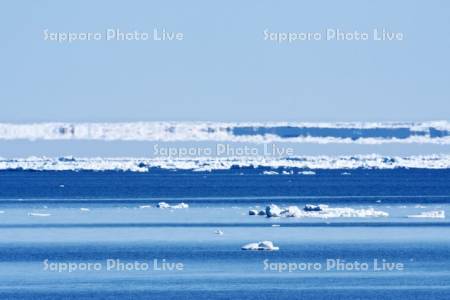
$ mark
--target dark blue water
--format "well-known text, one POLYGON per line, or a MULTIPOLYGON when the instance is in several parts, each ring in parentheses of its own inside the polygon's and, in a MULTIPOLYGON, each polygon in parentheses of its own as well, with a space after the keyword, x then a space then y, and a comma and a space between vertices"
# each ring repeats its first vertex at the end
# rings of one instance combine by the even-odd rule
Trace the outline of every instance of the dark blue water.
POLYGON ((315 175, 261 175, 261 169, 234 169, 226 171, 204 172, 153 170, 149 173, 113 172, 50 172, 2 171, 0 175, 0 299, 344 299, 450 299, 450 229, 448 219, 409 219, 406 215, 433 210, 450 211, 450 170, 352 170, 343 176, 344 170, 317 170, 315 175), (273 219, 248 215, 248 209, 277 202, 280 206, 325 203, 337 207, 372 208, 389 212, 389 218, 309 219, 273 219), (323 267, 318 270, 277 271, 265 269, 264 261, 276 264, 318 264, 323 267), (97 270, 54 271, 45 269, 45 260, 55 264, 95 264, 101 268, 97 270), (273 241, 281 250, 272 252, 241 251, 242 244, 264 240, 273 241), (326 270, 326 261, 339 260, 351 263, 367 263, 369 270, 326 270), (107 260, 150 265, 148 270, 127 270, 107 269, 107 260), (188 209, 162 210, 154 206, 160 200, 175 204, 182 201, 190 204, 188 209), (183 269, 178 271, 153 269, 155 262, 183 263, 183 269), (374 270, 374 260, 403 265, 401 270, 374 270), (220 228, 224 235, 214 234, 220 228))
POLYGON ((424 196, 427 201, 435 201, 436 197, 443 197, 439 201, 448 201, 450 197, 450 170, 411 169, 373 170, 360 169, 354 170, 317 170, 315 176, 307 176, 298 174, 270 176, 261 174, 264 168, 235 168, 231 170, 208 172, 179 171, 154 169, 147 173, 119 172, 84 172, 0 171, 0 199, 60 199, 75 198, 94 199, 98 198, 113 199, 124 198, 132 200, 138 198, 225 198, 234 197, 240 199, 247 197, 314 197, 323 196, 330 200, 341 197, 338 201, 346 201, 352 197, 360 197, 359 201, 364 201, 373 197, 382 197, 387 199, 393 196, 408 197, 407 201, 415 201, 413 197, 424 196), (341 175, 345 172, 350 172, 350 175, 341 175))

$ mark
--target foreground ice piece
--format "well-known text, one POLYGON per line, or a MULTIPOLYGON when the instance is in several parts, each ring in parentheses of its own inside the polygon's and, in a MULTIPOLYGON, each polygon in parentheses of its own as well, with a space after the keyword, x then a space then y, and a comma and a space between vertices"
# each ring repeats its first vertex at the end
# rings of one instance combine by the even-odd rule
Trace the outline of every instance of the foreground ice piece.
POLYGON ((266 207, 266 211, 267 217, 284 217, 307 218, 353 218, 376 217, 387 217, 390 215, 383 211, 379 211, 372 208, 364 209, 356 209, 347 207, 337 208, 331 208, 327 205, 319 204, 321 205, 306 205, 304 209, 301 209, 296 206, 290 206, 286 208, 281 208, 274 204, 272 204, 266 207))
POLYGON ((437 210, 439 211, 434 211, 422 212, 418 214, 414 215, 408 215, 408 218, 440 218, 444 219, 445 217, 445 211, 443 210, 437 210))
POLYGON ((189 208, 189 205, 183 202, 175 205, 169 205, 168 203, 164 202, 159 202, 157 205, 158 208, 165 209, 171 208, 174 209, 180 209, 189 208))
POLYGON ((273 242, 269 241, 261 241, 263 242, 254 243, 250 243, 242 246, 241 249, 243 250, 262 251, 275 251, 279 250, 279 247, 273 245, 273 242))

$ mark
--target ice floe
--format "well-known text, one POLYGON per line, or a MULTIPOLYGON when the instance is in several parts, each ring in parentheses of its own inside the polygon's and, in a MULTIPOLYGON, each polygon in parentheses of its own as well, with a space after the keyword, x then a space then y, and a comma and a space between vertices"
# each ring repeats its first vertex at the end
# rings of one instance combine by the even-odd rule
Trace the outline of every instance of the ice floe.
POLYGON ((269 241, 264 241, 260 242, 254 243, 249 243, 242 246, 241 248, 242 250, 261 251, 275 251, 279 250, 279 247, 278 246, 274 246, 273 242, 269 241))
POLYGON ((88 208, 82 208, 84 207, 80 208, 80 211, 84 212, 88 212, 91 210, 88 208))
POLYGON ((439 210, 435 211, 430 211, 422 212, 418 214, 412 215, 408 215, 408 218, 435 218, 444 219, 445 217, 445 211, 443 210, 439 210))
MULTIPOLYGON (((282 208, 275 204, 271 204, 266 207, 265 213, 266 212, 267 217, 283 217, 306 218, 353 218, 376 217, 387 217, 390 215, 386 212, 373 209, 375 208, 360 209, 356 209, 348 207, 337 207, 333 208, 323 204, 318 205, 314 205, 308 204, 302 209, 297 206, 291 206, 282 208)), ((254 209, 251 215, 254 215, 254 209)))
POLYGON ((171 208, 178 209, 182 209, 189 208, 189 205, 185 203, 180 203, 176 205, 172 205, 171 208))
POLYGON ((49 213, 42 213, 34 212, 30 212, 29 211, 28 216, 41 217, 48 217, 52 215, 49 213))
POLYGON ((272 205, 267 206, 265 211, 268 218, 269 217, 280 217, 283 210, 281 208, 274 204, 270 204, 272 205))
POLYGON ((420 204, 417 205, 415 205, 414 208, 425 208, 427 207, 420 204))
POLYGON ((316 175, 316 172, 312 171, 305 170, 307 171, 302 171, 298 172, 298 174, 303 175, 316 175))
POLYGON ((168 203, 164 202, 159 202, 157 205, 158 208, 164 209, 171 208, 171 207, 168 203))
POLYGON ((266 171, 268 170, 262 172, 264 173, 262 174, 267 175, 278 175, 279 173, 275 171, 266 171))
POLYGON ((259 211, 255 209, 251 209, 248 214, 251 215, 266 215, 266 211, 265 210, 261 210, 259 211))
POLYGON ((306 204, 304 208, 305 211, 322 211, 327 208, 329 207, 326 205, 321 204, 317 205, 306 204))
POLYGON ((384 156, 372 154, 372 155, 338 156, 295 156, 287 158, 254 156, 250 157, 210 157, 188 158, 102 158, 73 158, 69 160, 62 158, 34 157, 11 159, 0 158, 0 170, 23 170, 46 171, 114 171, 148 172, 155 169, 204 171, 227 170, 234 168, 261 168, 261 173, 267 175, 292 175, 295 169, 301 169, 297 172, 307 172, 312 175, 313 170, 322 169, 386 169, 407 168, 450 169, 450 155, 441 154, 437 155, 409 156, 403 157, 395 156, 384 156), (300 171, 307 168, 308 171, 300 171))
POLYGON ((185 203, 182 202, 178 204, 174 205, 169 205, 168 203, 164 202, 159 202, 157 205, 158 208, 165 209, 170 209, 168 208, 175 209, 182 209, 189 208, 189 205, 185 203))
MULTIPOLYGON (((150 205, 140 205, 139 208, 142 209, 147 209, 153 207, 150 205)), ((164 208, 163 206, 162 208, 164 208)))

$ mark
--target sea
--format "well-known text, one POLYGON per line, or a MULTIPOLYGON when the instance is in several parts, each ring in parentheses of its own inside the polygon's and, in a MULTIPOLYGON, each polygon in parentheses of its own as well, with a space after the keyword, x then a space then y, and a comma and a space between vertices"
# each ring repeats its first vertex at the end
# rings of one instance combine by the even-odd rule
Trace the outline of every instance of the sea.
POLYGON ((117 170, 95 171, 84 170, 50 171, 17 169, 0 171, 0 299, 414 299, 450 299, 450 223, 447 216, 439 217, 425 214, 431 212, 450 213, 450 169, 393 168, 389 169, 323 169, 270 172, 262 167, 235 167, 223 170, 151 169, 146 173, 117 170), (362 216, 348 215, 321 217, 269 217, 261 215, 249 215, 249 210, 264 211, 271 203, 281 208, 296 206, 302 210, 308 204, 355 211, 368 210, 386 212, 387 216, 362 216), (241 249, 244 244, 271 241, 279 250, 246 251, 241 249))

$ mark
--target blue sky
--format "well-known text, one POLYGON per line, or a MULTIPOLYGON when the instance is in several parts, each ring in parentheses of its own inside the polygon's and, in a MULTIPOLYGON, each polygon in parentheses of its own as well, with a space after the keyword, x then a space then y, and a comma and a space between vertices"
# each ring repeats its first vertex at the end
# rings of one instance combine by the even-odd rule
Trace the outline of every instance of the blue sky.
POLYGON ((31 1, 3 1, 0 10, 0 78, 2 85, 0 92, 0 122, 63 121, 152 121, 157 120, 270 121, 342 121, 425 120, 448 119, 450 112, 450 2, 444 1, 252 1, 31 1), (404 40, 393 42, 352 42, 314 41, 280 45, 264 40, 263 30, 267 29, 279 32, 322 31, 330 28, 365 31, 383 27, 404 34, 404 40), (55 32, 102 32, 108 28, 118 28, 124 31, 151 31, 155 28, 184 32, 185 40, 177 42, 136 41, 120 42, 91 41, 68 44, 43 41, 43 29, 55 32))

